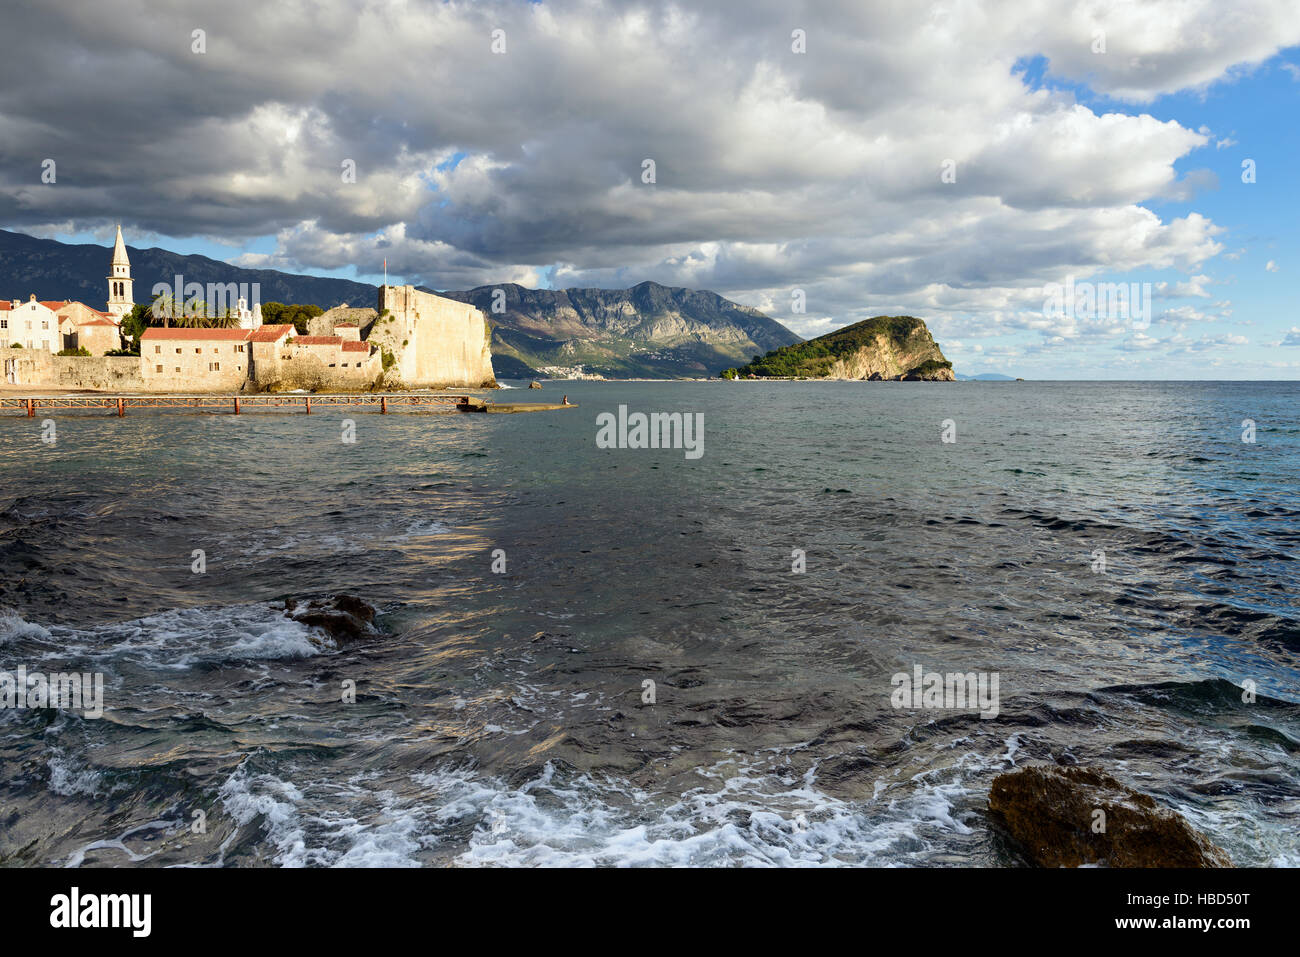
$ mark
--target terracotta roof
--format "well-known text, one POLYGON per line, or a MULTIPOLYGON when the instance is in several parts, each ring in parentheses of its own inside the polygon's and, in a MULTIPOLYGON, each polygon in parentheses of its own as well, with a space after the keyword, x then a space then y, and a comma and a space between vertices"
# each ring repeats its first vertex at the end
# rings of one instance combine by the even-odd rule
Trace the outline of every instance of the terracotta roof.
POLYGON ((245 329, 184 328, 172 327, 168 328, 158 327, 150 327, 143 332, 141 339, 151 339, 197 341, 247 341, 250 336, 250 331, 245 329))
POLYGON ((0 310, 12 311, 12 303, 7 300, 2 300, 0 303, 0 310))
POLYGON ((342 342, 342 350, 348 352, 369 352, 369 343, 362 341, 353 341, 349 340, 342 342))
MULTIPOLYGON (((70 301, 60 308, 67 309, 72 306, 78 306, 94 317, 84 321, 80 325, 102 325, 106 324, 116 326, 120 324, 104 311, 94 309, 80 302, 70 301)), ((72 312, 60 312, 59 319, 71 318, 72 312)))
POLYGON ((292 333, 294 326, 291 324, 266 324, 253 331, 250 341, 259 342, 271 342, 275 341, 287 333, 292 333))
POLYGON ((71 304, 70 301, 63 300, 65 301, 40 301, 41 305, 53 311, 57 311, 71 304))
POLYGON ((342 337, 336 336, 314 336, 309 335, 296 337, 294 341, 294 344, 319 346, 322 345, 339 345, 343 343, 342 337))

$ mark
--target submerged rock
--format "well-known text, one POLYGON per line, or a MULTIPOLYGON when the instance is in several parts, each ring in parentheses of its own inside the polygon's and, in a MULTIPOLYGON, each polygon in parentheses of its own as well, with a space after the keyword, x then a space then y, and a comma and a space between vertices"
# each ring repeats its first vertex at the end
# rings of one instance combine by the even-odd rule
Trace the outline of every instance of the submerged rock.
POLYGON ((542 389, 542 386, 540 382, 533 380, 528 387, 530 389, 542 389))
POLYGON ((344 594, 326 598, 314 598, 302 603, 293 598, 285 600, 285 609, 291 618, 307 626, 319 628, 336 641, 351 641, 374 636, 377 632, 373 624, 376 613, 374 607, 358 597, 344 594))
POLYGON ((1152 797, 1130 788, 1096 768, 1036 766, 1000 775, 991 783, 989 809, 1000 818, 1010 836, 1022 846, 1031 862, 1042 867, 1076 867, 1087 864, 1102 864, 1113 867, 1181 867, 1212 868, 1233 866, 1226 853, 1188 823, 1181 815, 1159 805, 1152 797))

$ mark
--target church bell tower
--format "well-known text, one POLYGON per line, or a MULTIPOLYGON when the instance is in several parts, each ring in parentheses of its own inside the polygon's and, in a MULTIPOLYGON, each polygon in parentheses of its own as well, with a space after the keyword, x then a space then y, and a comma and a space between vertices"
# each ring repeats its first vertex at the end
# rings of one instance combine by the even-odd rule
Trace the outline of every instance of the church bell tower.
POLYGON ((109 294, 105 311, 115 319, 120 321, 122 317, 130 312, 134 307, 133 292, 133 282, 130 271, 130 265, 119 223, 117 230, 109 277, 109 294))

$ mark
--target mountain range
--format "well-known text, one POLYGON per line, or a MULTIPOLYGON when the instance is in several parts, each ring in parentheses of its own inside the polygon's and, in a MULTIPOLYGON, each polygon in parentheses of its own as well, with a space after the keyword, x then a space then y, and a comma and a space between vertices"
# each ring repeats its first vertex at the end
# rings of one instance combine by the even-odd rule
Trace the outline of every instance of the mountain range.
MULTIPOLYGON (((499 377, 530 377, 549 367, 575 368, 612 378, 708 377, 778 348, 802 342, 801 338, 767 315, 709 292, 644 282, 627 289, 574 288, 561 290, 529 289, 513 284, 488 285, 465 291, 421 289, 479 306, 493 325, 492 357, 499 377)), ((158 248, 128 247, 137 302, 147 302, 155 283, 171 284, 177 274, 187 283, 258 283, 261 302, 312 304, 328 309, 336 305, 373 306, 377 299, 376 286, 346 279, 297 275, 274 270, 241 268, 201 255, 182 255, 158 248)), ((31 293, 41 300, 73 299, 100 308, 105 298, 110 249, 94 244, 69 244, 0 229, 0 298, 26 300, 31 293)))

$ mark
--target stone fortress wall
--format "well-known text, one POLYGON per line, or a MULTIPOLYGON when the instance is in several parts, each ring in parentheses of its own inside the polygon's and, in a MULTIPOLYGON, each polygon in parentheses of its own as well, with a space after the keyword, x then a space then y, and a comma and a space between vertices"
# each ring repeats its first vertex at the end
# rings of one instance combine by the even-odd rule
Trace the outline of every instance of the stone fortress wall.
POLYGON ((89 357, 57 356, 45 350, 11 350, 18 355, 3 355, 3 374, 0 384, 6 383, 66 390, 88 390, 129 392, 146 391, 139 358, 132 356, 105 356, 89 357))
POLYGON ((371 328, 369 339, 394 358, 384 377, 384 386, 396 388, 495 388, 496 382, 491 362, 490 327, 484 314, 475 306, 417 290, 408 285, 380 287, 378 301, 378 317, 371 328))

